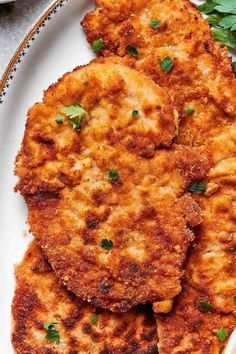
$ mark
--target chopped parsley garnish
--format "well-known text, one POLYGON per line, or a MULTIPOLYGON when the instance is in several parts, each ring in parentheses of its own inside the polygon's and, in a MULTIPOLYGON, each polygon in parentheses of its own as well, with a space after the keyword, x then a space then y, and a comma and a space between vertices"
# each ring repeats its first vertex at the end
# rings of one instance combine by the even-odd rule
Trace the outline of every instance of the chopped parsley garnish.
POLYGON ((174 65, 173 61, 169 56, 165 58, 160 62, 160 66, 163 71, 170 72, 172 69, 174 65))
POLYGON ((117 170, 113 169, 110 169, 108 175, 108 179, 112 181, 114 181, 118 179, 119 178, 119 174, 117 170))
POLYGON ((134 119, 138 119, 139 117, 139 111, 138 110, 134 110, 133 109, 132 116, 134 119))
POLYGON ((90 320, 91 324, 95 325, 96 324, 98 320, 98 316, 94 314, 93 314, 90 320))
POLYGON ((233 298, 234 304, 236 304, 236 294, 233 298))
POLYGON ((59 116, 58 117, 57 116, 55 120, 57 124, 63 124, 63 118, 59 116))
POLYGON ((225 45, 231 48, 236 48, 236 4, 235 0, 208 0, 203 4, 198 6, 199 10, 209 16, 207 18, 208 23, 212 26, 213 37, 225 45))
POLYGON ((217 336, 220 342, 226 341, 224 340, 229 336, 229 332, 227 328, 218 328, 216 331, 217 336))
POLYGON ((102 239, 101 243, 101 247, 107 250, 111 250, 113 248, 113 244, 112 240, 106 239, 102 239))
POLYGON ((61 112, 65 114, 71 121, 73 129, 79 131, 81 130, 81 125, 84 117, 87 113, 81 105, 77 103, 73 103, 73 104, 67 106, 62 109, 61 112))
POLYGON ((101 51, 103 46, 103 39, 101 38, 96 40, 95 40, 92 45, 92 47, 95 53, 96 51, 97 53, 101 51))
POLYGON ((58 331, 56 330, 55 325, 58 323, 47 323, 44 325, 44 329, 47 331, 47 335, 45 337, 49 342, 53 342, 55 341, 57 345, 58 344, 60 343, 60 335, 58 331))
POLYGON ((204 312, 209 312, 213 310, 213 306, 209 303, 205 302, 204 300, 200 300, 198 304, 200 310, 204 312))
POLYGON ((138 56, 138 52, 137 49, 134 45, 130 44, 128 44, 126 48, 126 51, 129 56, 136 57, 138 56))
POLYGON ((192 115, 195 111, 192 107, 187 106, 185 109, 185 114, 188 116, 192 115))
POLYGON ((200 194, 205 192, 207 188, 206 189, 206 185, 202 182, 197 182, 195 183, 194 183, 188 186, 188 191, 196 194, 200 194))
POLYGON ((160 23, 158 19, 153 19, 150 23, 150 27, 156 30, 157 29, 160 27, 160 23))
POLYGON ((236 256, 236 247, 234 250, 233 248, 233 252, 236 256))

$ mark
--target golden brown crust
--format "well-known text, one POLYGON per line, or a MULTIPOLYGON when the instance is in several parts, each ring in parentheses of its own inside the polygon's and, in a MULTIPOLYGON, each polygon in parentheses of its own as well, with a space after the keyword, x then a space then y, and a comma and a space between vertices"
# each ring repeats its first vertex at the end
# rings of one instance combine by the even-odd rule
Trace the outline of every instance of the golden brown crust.
POLYGON ((121 60, 114 58, 95 61, 89 66, 75 70, 73 73, 65 75, 57 84, 53 85, 46 91, 43 102, 32 107, 29 112, 23 144, 16 163, 16 172, 20 179, 17 188, 25 198, 29 208, 29 222, 31 230, 42 247, 56 273, 77 296, 114 311, 123 312, 140 303, 170 300, 180 291, 180 278, 182 274, 182 264, 193 235, 188 226, 195 227, 201 220, 200 211, 192 197, 184 195, 190 182, 204 178, 210 162, 197 149, 178 145, 169 146, 176 133, 176 121, 170 100, 162 89, 147 78, 123 65, 121 60), (64 116, 64 124, 59 126, 55 122, 55 118, 64 106, 75 101, 79 102, 88 112, 84 125, 80 133, 73 131, 68 120, 64 116), (101 239, 110 239, 113 243, 113 250, 107 251, 101 247, 101 239), (114 181, 109 181, 108 171, 115 168, 119 173, 119 178, 114 181), (139 110, 140 117, 136 120, 131 116, 134 109, 139 110))
POLYGON ((99 310, 88 304, 79 300, 62 286, 52 271, 37 245, 32 242, 23 260, 16 270, 16 289, 12 307, 13 325, 12 341, 16 353, 21 354, 118 354, 125 353, 157 354, 156 323, 150 309, 142 307, 133 310, 123 315, 112 314, 105 310, 99 310), (56 328, 60 335, 60 344, 48 342, 45 338, 47 333, 43 326, 51 322, 57 322, 56 328), (91 320, 93 314, 97 314, 97 323, 92 325, 91 320))
POLYGON ((216 173, 217 168, 211 170, 210 175, 212 178, 214 186, 213 193, 208 196, 200 198, 200 204, 203 209, 203 223, 198 230, 194 246, 189 254, 182 291, 178 297, 171 313, 169 316, 158 317, 159 352, 165 354, 173 353, 178 354, 192 353, 201 354, 209 353, 214 354, 218 354, 226 344, 228 337, 222 342, 219 341, 216 334, 216 330, 220 328, 227 328, 229 335, 236 326, 236 307, 234 298, 236 294, 235 278, 236 266, 236 260, 235 251, 236 247, 235 218, 235 210, 234 205, 236 201, 235 182, 235 172, 230 176, 229 171, 229 167, 224 171, 221 165, 221 169, 216 173), (212 312, 206 313, 200 312, 198 304, 201 299, 211 304, 213 308, 212 312), (222 173, 225 177, 218 177, 222 173))
POLYGON ((213 353, 219 344, 215 336, 210 334, 214 320, 219 328, 228 325, 230 331, 235 323, 235 304, 233 300, 236 287, 236 259, 234 254, 236 225, 235 218, 235 204, 236 142, 235 138, 236 128, 235 120, 236 110, 236 81, 227 49, 213 39, 209 27, 193 4, 185 0, 139 0, 119 1, 98 0, 96 9, 85 17, 83 23, 89 42, 92 43, 94 39, 103 37, 105 45, 101 54, 105 56, 116 54, 123 56, 128 63, 151 77, 172 95, 180 117, 180 124, 177 142, 191 146, 208 146, 212 152, 213 165, 208 177, 208 187, 204 197, 198 199, 203 210, 203 222, 198 231, 197 241, 188 258, 184 288, 172 313, 166 322, 160 322, 160 353, 205 353, 213 353), (195 300, 199 297, 207 295, 216 310, 208 315, 202 314, 203 323, 202 328, 190 329, 194 318, 199 316, 195 300), (168 74, 160 69, 160 60, 169 55, 174 61, 174 67, 168 74), (139 53, 138 58, 131 58, 124 54, 127 43, 135 44, 139 53), (154 30, 148 25, 153 18, 157 18, 161 25, 158 30, 154 30), (194 107, 195 113, 187 117, 184 112, 186 106, 194 107))
POLYGON ((213 311, 208 313, 200 311, 198 303, 203 299, 207 302, 211 302, 209 295, 206 288, 205 294, 200 288, 200 291, 196 288, 189 286, 187 282, 183 282, 183 292, 177 297, 175 305, 172 312, 168 315, 159 315, 157 319, 159 343, 158 348, 160 353, 167 354, 207 354, 205 353, 217 354, 222 353, 227 341, 228 337, 222 343, 217 336, 217 330, 221 328, 227 328, 229 336, 236 326, 236 320, 234 314, 228 314, 218 313, 213 308, 213 311))
POLYGON ((96 0, 97 8, 86 16, 82 23, 90 43, 99 38, 103 38, 104 44, 101 54, 106 55, 116 54, 122 57, 126 55, 126 45, 131 44, 137 48, 139 55, 134 60, 130 59, 130 63, 153 78, 159 84, 168 89, 170 94, 175 98, 175 102, 179 109, 186 103, 195 98, 208 96, 213 98, 216 102, 226 112, 232 115, 236 113, 236 105, 235 101, 236 87, 233 69, 226 49, 220 43, 213 40, 209 26, 197 9, 190 1, 184 0, 132 0, 126 1, 96 0), (166 55, 174 59, 174 69, 166 75, 161 69, 159 63, 166 55), (150 21, 156 17, 160 22, 160 27, 156 30, 150 27, 150 21))

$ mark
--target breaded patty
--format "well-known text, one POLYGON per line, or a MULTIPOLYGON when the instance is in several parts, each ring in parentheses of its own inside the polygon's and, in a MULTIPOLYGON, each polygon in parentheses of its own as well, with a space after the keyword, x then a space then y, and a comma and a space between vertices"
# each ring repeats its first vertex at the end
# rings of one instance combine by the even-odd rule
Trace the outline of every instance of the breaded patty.
POLYGON ((200 203, 204 210, 204 223, 198 230, 195 247, 191 250, 188 260, 183 290, 178 299, 170 316, 158 318, 158 330, 160 342, 160 352, 165 354, 176 353, 218 354, 220 349, 225 346, 230 334, 236 326, 236 288, 235 284, 236 260, 236 231, 235 227, 236 213, 236 190, 235 182, 236 170, 232 160, 227 167, 226 162, 222 163, 221 168, 212 169, 210 173, 213 187, 219 189, 213 193, 210 198, 201 198, 200 203), (208 312, 202 312, 199 308, 200 301, 210 304, 212 309, 208 312), (227 332, 225 339, 221 342, 216 334, 219 328, 224 328, 227 332))
POLYGON ((106 310, 100 310, 78 299, 63 287, 52 271, 50 266, 35 243, 31 243, 22 262, 16 267, 16 289, 12 307, 13 323, 12 341, 16 353, 23 354, 102 354, 109 353, 113 354, 126 353, 153 354, 157 353, 156 323, 150 308, 140 307, 132 310, 126 314, 120 315, 111 313, 106 310), (46 330, 43 326, 54 323, 55 332, 46 330), (45 338, 48 334, 49 339, 45 338))
POLYGON ((236 104, 235 100, 236 86, 231 61, 228 57, 227 50, 220 43, 213 40, 209 26, 195 6, 189 0, 96 0, 96 9, 87 15, 82 23, 88 39, 91 44, 96 40, 102 38, 103 44, 100 54, 107 56, 113 54, 130 57, 130 64, 152 77, 157 83, 166 88, 171 95, 175 98, 175 102, 179 109, 184 105, 199 97, 211 97, 226 112, 232 115, 236 113, 236 104), (160 67, 161 61, 169 56, 173 61, 173 67, 168 73, 160 67), (156 29, 152 27, 152 20, 160 21, 156 29), (135 46, 136 52, 130 50, 129 45, 135 46))
POLYGON ((202 156, 200 149, 170 145, 176 133, 176 118, 169 98, 163 90, 149 79, 123 65, 120 60, 113 58, 93 62, 66 75, 46 91, 43 102, 37 104, 29 110, 24 139, 16 164, 16 173, 20 179, 16 189, 23 194, 29 209, 29 222, 31 230, 47 256, 54 270, 68 288, 79 297, 95 305, 119 312, 127 311, 134 305, 147 302, 156 303, 155 311, 168 311, 171 306, 171 300, 181 289, 182 264, 193 235, 190 229, 202 222, 198 205, 186 190, 191 182, 203 179, 209 166, 208 158, 202 156), (63 112, 69 110, 83 110, 83 119, 80 131, 72 129, 76 123, 73 115, 68 118, 63 112))
POLYGON ((170 315, 158 316, 158 331, 159 343, 158 347, 159 353, 168 354, 221 354, 227 343, 229 336, 236 326, 235 316, 231 313, 227 314, 221 313, 214 310, 207 312, 203 312, 199 307, 199 303, 204 300, 208 305, 209 299, 206 291, 204 299, 202 289, 193 288, 183 281, 183 291, 177 298, 173 311, 170 315))
MULTIPOLYGON (((212 152, 212 167, 207 179, 207 192, 198 199, 203 212, 203 222, 198 229, 196 243, 189 256, 186 266, 185 286, 172 314, 168 319, 168 323, 162 322, 160 328, 160 353, 167 353, 166 344, 170 353, 193 353, 192 335, 199 336, 199 341, 205 342, 203 333, 207 327, 212 330, 212 324, 215 320, 218 327, 224 327, 227 322, 235 323, 235 303, 233 299, 236 292, 236 264, 235 249, 236 219, 235 215, 236 131, 236 81, 227 49, 213 39, 210 28, 193 4, 185 0, 160 0, 142 1, 121 0, 115 1, 99 0, 96 10, 86 16, 83 23, 88 39, 91 43, 98 38, 103 38, 103 46, 101 54, 106 56, 116 54, 124 56, 126 61, 140 71, 145 73, 167 90, 174 97, 174 104, 179 113, 180 123, 177 143, 192 146, 208 147, 212 152), (204 321, 203 327, 193 325, 193 316, 187 315, 192 313, 198 316, 198 312, 195 298, 204 298, 212 304, 214 311, 203 315, 204 321), (130 43, 135 47, 138 55, 133 57, 127 54, 127 47, 130 43), (167 56, 171 59, 173 67, 167 66, 164 70, 162 62, 167 56), (160 21, 160 25, 156 30, 150 26, 153 19, 160 21), (181 312, 186 325, 180 325, 179 316, 181 312)), ((201 353, 212 353, 205 350, 200 347, 201 353)), ((229 331, 233 328, 229 325, 229 331)))

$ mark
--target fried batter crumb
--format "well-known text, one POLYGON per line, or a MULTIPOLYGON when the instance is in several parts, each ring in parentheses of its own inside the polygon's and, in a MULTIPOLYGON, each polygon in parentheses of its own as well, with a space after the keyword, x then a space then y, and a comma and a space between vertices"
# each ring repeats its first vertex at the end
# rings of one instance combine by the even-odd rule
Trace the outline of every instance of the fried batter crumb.
POLYGON ((209 168, 209 160, 196 148, 172 144, 177 132, 177 118, 170 98, 160 87, 147 77, 128 67, 118 57, 97 60, 66 75, 46 91, 43 102, 35 105, 29 111, 25 134, 22 147, 16 162, 16 173, 20 179, 16 188, 23 194, 29 209, 29 222, 31 230, 44 251, 56 274, 62 279, 64 284, 80 298, 115 312, 125 312, 135 305, 148 302, 153 303, 172 299, 181 289, 180 280, 187 249, 193 238, 191 228, 201 223, 200 211, 192 197, 186 195, 187 186, 192 182, 204 178, 209 168), (80 133, 73 129, 70 121, 62 112, 63 108, 75 102, 83 107, 86 113, 80 133), (101 246, 104 239, 112 240, 113 248, 107 251, 101 246), (64 123, 59 125, 54 120, 58 115, 62 115, 64 123), (133 110, 139 110, 139 119, 134 119, 132 115, 133 110), (109 174, 112 170, 116 172, 115 179, 109 174), (134 263, 136 271, 131 270, 134 263))

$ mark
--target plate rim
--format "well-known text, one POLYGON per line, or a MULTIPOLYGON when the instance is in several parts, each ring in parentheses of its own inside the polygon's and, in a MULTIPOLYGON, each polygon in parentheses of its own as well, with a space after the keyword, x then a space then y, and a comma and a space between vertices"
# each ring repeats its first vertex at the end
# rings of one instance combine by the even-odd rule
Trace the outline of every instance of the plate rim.
MULTIPOLYGON (((56 14, 58 8, 62 8, 70 0, 52 0, 49 5, 45 8, 29 28, 26 33, 20 41, 12 55, 5 70, 4 71, 2 77, 0 77, 0 106, 3 101, 4 97, 6 96, 7 90, 10 86, 10 81, 14 78, 13 74, 17 69, 17 65, 21 63, 23 57, 26 53, 24 52, 31 48, 27 48, 27 46, 32 40, 36 36, 40 33, 39 28, 45 26, 45 22, 50 19, 50 15, 56 14)), ((228 339, 225 349, 225 354, 231 354, 235 344, 236 340, 236 327, 228 339)))
POLYGON ((34 36, 38 35, 40 33, 39 28, 45 26, 45 22, 50 19, 50 15, 55 14, 58 8, 63 7, 65 3, 70 0, 53 0, 42 12, 29 29, 26 33, 23 38, 19 43, 16 49, 12 55, 4 72, 0 80, 0 104, 3 103, 3 97, 6 96, 6 90, 10 87, 9 81, 13 79, 13 74, 17 69, 17 65, 22 61, 21 57, 23 57, 26 53, 25 51, 30 48, 30 44, 29 44, 31 40, 35 40, 34 36))

